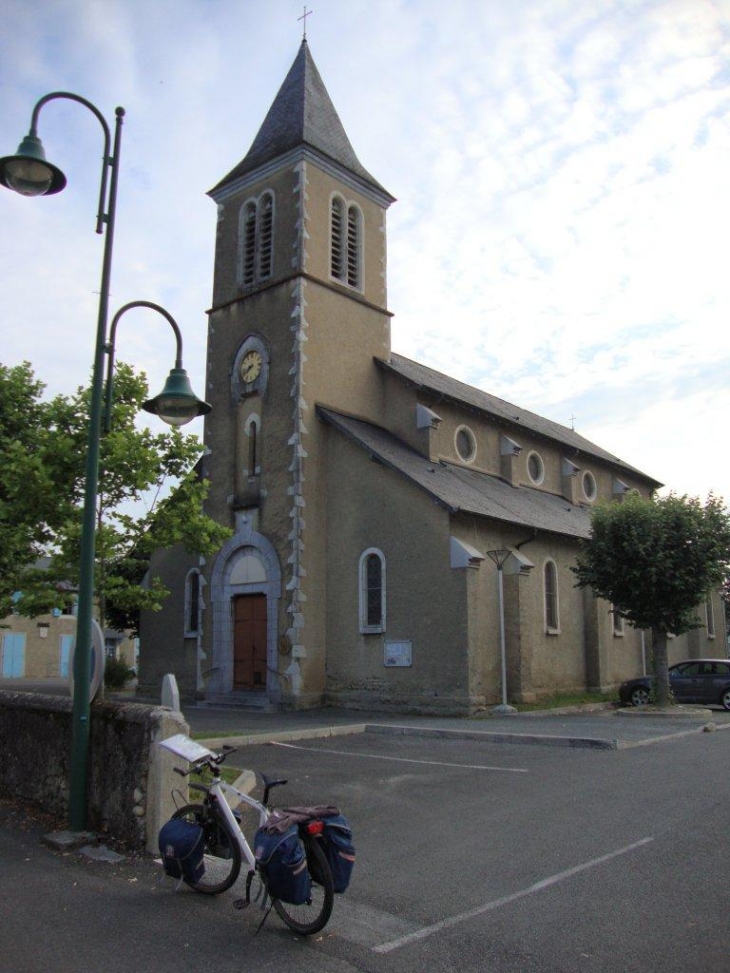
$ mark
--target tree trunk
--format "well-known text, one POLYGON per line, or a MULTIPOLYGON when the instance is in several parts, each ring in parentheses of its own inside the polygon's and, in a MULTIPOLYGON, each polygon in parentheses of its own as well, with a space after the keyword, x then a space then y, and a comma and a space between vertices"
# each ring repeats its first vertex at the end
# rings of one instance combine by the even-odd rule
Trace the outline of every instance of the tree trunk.
POLYGON ((657 628, 652 628, 652 635, 656 705, 660 708, 668 708, 671 703, 667 656, 667 632, 657 628))

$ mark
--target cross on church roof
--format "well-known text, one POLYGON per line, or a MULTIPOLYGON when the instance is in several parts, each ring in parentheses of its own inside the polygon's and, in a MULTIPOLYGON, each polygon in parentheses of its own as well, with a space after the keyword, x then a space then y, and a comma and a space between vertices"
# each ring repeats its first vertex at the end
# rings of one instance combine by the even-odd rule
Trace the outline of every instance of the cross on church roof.
POLYGON ((306 5, 305 5, 303 9, 304 11, 303 15, 297 19, 303 21, 303 40, 306 40, 306 18, 311 15, 314 11, 308 11, 306 5))

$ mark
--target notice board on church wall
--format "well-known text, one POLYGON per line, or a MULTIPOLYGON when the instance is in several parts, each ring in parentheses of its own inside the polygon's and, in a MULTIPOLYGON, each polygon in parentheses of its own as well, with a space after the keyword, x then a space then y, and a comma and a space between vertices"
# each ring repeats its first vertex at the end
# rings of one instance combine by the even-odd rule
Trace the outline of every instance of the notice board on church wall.
POLYGON ((400 640, 398 641, 386 641, 384 645, 384 666, 389 667, 407 667, 412 665, 412 640, 400 640))

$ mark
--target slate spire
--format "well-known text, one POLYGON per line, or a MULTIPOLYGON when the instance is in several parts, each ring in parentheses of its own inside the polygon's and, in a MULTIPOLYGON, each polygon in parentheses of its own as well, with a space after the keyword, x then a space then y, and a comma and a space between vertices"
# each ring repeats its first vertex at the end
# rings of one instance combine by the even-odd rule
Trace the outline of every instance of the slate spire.
POLYGON ((360 163, 352 147, 304 39, 296 57, 247 154, 242 161, 215 186, 210 193, 301 146, 306 146, 343 167, 380 192, 387 192, 360 163))

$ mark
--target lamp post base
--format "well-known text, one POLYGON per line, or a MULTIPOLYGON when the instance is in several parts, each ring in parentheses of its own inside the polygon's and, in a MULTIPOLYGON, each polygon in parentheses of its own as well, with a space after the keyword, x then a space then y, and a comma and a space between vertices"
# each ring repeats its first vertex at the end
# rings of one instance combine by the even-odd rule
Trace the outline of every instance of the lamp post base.
POLYGON ((506 703, 504 704, 500 704, 493 707, 490 712, 495 715, 516 715, 519 711, 514 707, 506 703))

